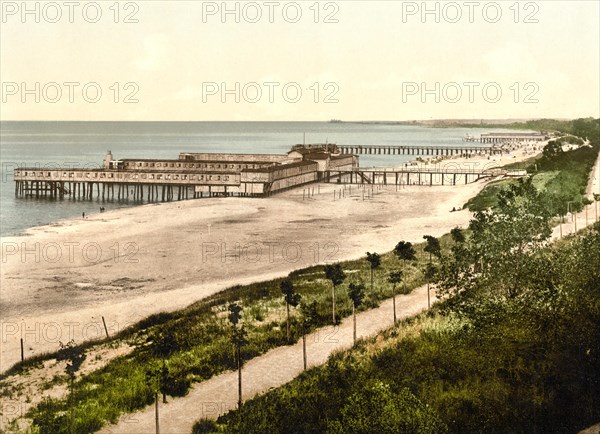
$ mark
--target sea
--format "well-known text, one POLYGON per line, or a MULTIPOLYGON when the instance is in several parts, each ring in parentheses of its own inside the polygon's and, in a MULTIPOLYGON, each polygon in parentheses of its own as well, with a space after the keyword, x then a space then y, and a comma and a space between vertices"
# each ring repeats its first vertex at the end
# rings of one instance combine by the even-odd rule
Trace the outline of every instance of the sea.
MULTIPOLYGON (((44 168, 67 167, 101 167, 104 156, 109 149, 115 158, 162 158, 177 159, 180 152, 259 153, 286 153, 293 145, 303 143, 331 143, 351 145, 468 145, 461 139, 468 133, 476 136, 485 131, 471 128, 434 128, 412 125, 334 122, 65 122, 1 121, 0 126, 0 175, 2 179, 0 186, 0 236, 18 235, 28 228, 55 223, 62 219, 97 213, 101 206, 108 210, 140 205, 140 202, 65 199, 43 199, 16 197, 13 172, 16 167, 39 167, 44 168)), ((396 166, 415 158, 414 156, 390 155, 360 155, 360 167, 375 167, 396 166)))

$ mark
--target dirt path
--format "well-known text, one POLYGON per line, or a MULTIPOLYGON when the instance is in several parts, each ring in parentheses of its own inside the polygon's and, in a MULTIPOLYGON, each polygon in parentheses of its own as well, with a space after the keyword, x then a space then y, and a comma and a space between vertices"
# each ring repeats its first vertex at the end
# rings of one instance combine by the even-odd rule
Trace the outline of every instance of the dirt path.
MULTIPOLYGON (((161 434, 190 433, 194 422, 201 418, 215 418, 237 406, 237 372, 227 372, 195 385, 187 396, 180 398, 171 398, 167 404, 160 404, 160 430, 161 434)), ((302 341, 293 345, 276 348, 248 362, 243 369, 243 396, 246 401, 262 392, 282 385, 292 380, 302 372, 302 341)), ((339 326, 322 328, 307 337, 307 355, 309 367, 324 364, 329 356, 335 351, 350 348, 353 342, 353 325, 352 318, 348 317, 339 326)), ((372 336, 393 325, 392 314, 392 301, 388 298, 377 308, 357 314, 357 334, 359 338, 372 336)), ((114 434, 128 433, 133 434, 154 432, 155 426, 154 406, 149 406, 145 410, 125 416, 115 425, 107 427, 99 432, 114 434)), ((397 298, 397 310, 399 318, 411 317, 427 308, 427 296, 426 285, 397 298)))

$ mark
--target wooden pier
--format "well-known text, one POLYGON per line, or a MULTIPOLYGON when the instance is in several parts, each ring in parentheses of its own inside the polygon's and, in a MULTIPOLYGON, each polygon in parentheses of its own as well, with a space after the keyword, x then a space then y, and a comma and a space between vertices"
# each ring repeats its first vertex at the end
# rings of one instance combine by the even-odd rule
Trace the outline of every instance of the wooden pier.
POLYGON ((324 180, 328 182, 347 184, 410 185, 457 185, 457 183, 462 183, 466 184, 476 182, 482 179, 508 176, 513 177, 524 176, 527 172, 515 170, 493 169, 480 170, 470 169, 418 168, 405 168, 403 169, 359 169, 351 171, 328 171, 324 180))
POLYGON ((287 155, 221 154, 182 154, 175 160, 134 159, 114 160, 110 151, 106 155, 102 168, 18 168, 14 170, 15 196, 20 197, 85 200, 156 202, 219 196, 263 197, 311 183, 322 182, 369 184, 424 185, 455 185, 460 182, 475 182, 483 178, 510 175, 510 171, 498 169, 483 170, 451 168, 450 164, 441 167, 434 165, 417 168, 410 166, 396 169, 384 168, 361 169, 358 165, 358 156, 351 154, 339 154, 339 152, 370 152, 377 153, 412 152, 417 148, 421 152, 476 152, 480 149, 498 149, 487 147, 380 147, 369 146, 349 147, 327 144, 324 149, 321 145, 296 145, 287 155))
POLYGON ((17 168, 14 174, 16 197, 52 198, 59 199, 67 198, 91 200, 95 198, 102 200, 128 200, 153 202, 190 199, 220 195, 227 196, 239 192, 239 175, 205 172, 150 171, 146 170, 126 171, 119 171, 103 169, 63 169, 17 168))
POLYGON ((500 146, 477 146, 473 145, 467 146, 436 146, 412 145, 336 145, 338 151, 344 154, 353 154, 358 155, 362 154, 373 155, 412 155, 435 156, 458 156, 481 155, 487 154, 492 155, 501 154, 506 151, 500 146))

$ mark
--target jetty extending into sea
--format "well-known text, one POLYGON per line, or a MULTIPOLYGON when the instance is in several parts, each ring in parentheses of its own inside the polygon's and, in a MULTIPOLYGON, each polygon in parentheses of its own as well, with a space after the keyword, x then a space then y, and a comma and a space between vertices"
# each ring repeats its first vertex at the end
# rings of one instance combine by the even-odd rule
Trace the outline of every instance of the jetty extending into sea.
POLYGON ((499 169, 471 169, 444 167, 415 168, 407 165, 401 168, 375 169, 360 169, 358 153, 392 153, 392 148, 418 155, 445 155, 462 156, 503 154, 504 150, 501 146, 442 147, 438 146, 379 147, 375 146, 344 146, 333 144, 305 144, 293 146, 287 154, 180 153, 178 159, 115 159, 109 150, 101 168, 59 168, 21 167, 14 170, 15 192, 17 197, 94 199, 109 200, 129 200, 155 202, 220 196, 263 197, 308 184, 322 182, 350 183, 355 184, 440 185, 475 182, 483 178, 507 175, 522 175, 516 172, 499 169))

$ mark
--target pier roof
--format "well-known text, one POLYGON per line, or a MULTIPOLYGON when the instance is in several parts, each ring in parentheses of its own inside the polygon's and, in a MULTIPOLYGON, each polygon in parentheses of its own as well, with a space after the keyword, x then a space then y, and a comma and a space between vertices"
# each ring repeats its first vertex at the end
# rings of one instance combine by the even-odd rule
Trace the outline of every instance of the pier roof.
POLYGON ((261 168, 249 169, 244 169, 240 172, 274 172, 279 170, 297 167, 304 166, 312 165, 316 165, 318 163, 311 161, 304 160, 302 161, 294 162, 290 163, 271 166, 261 168))

